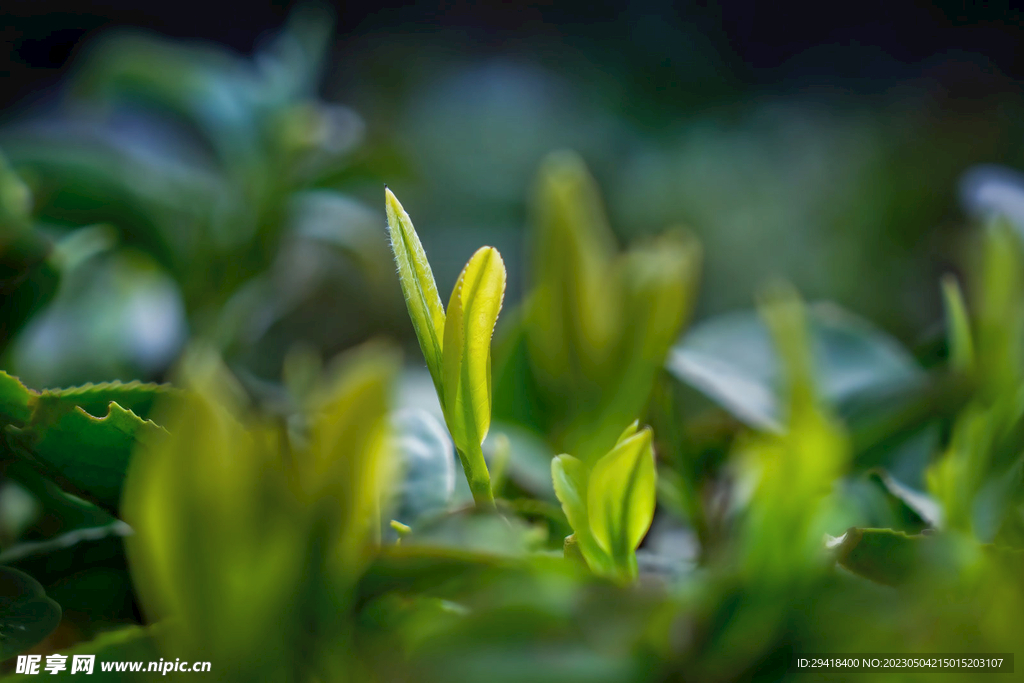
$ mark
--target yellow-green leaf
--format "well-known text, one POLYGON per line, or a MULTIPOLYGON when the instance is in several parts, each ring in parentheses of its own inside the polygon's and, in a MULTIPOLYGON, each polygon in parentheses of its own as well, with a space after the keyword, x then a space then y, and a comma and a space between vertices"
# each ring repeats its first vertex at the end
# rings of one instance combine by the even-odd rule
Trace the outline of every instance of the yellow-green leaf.
POLYGON ((616 246, 601 203, 598 188, 581 158, 572 152, 562 151, 548 155, 541 168, 535 202, 535 230, 532 239, 532 289, 528 306, 528 340, 532 363, 546 387, 559 392, 584 378, 600 378, 614 360, 616 340, 621 331, 621 289, 618 271, 613 268, 616 246))
POLYGON ((566 454, 555 456, 551 463, 552 478, 556 495, 568 520, 571 527, 576 531, 586 530, 588 526, 586 497, 587 493, 587 472, 582 462, 576 458, 566 454))
POLYGON ((625 440, 633 436, 638 431, 639 427, 639 420, 635 420, 629 424, 616 441, 616 445, 620 444, 625 440))
POLYGON ((478 448, 488 432, 491 414, 491 340, 495 323, 502 305, 506 279, 505 267, 500 255, 493 247, 483 247, 476 252, 464 268, 452 292, 444 331, 443 356, 443 405, 448 426, 456 446, 462 452, 478 448))
POLYGON ((587 501, 590 525, 593 536, 601 548, 612 555, 619 564, 634 551, 648 530, 653 518, 656 496, 656 473, 652 445, 652 434, 649 428, 645 428, 623 441, 595 463, 588 481, 587 501))
POLYGON ((365 558, 362 553, 368 539, 379 540, 381 499, 395 475, 395 465, 389 433, 388 412, 391 402, 391 389, 398 364, 397 357, 386 348, 367 346, 348 353, 333 385, 327 391, 311 424, 309 459, 304 463, 305 489, 315 499, 336 501, 339 525, 331 531, 336 535, 338 561, 346 572, 358 567, 365 558))
POLYGON ((386 188, 386 210, 392 249, 399 272, 399 277, 411 320, 439 398, 443 405, 444 399, 441 381, 442 365, 442 353, 446 316, 427 257, 410 218, 393 193, 386 188))

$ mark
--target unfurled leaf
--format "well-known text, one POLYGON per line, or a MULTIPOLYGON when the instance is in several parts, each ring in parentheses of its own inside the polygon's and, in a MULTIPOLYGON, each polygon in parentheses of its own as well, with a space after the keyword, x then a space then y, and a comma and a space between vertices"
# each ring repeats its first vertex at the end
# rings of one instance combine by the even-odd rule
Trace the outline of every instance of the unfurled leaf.
POLYGON ((652 522, 656 499, 656 473, 652 445, 652 432, 646 428, 621 442, 596 462, 588 478, 587 507, 591 530, 599 546, 620 562, 637 548, 652 522))
POLYGON ((41 585, 28 575, 9 567, 0 567, 0 661, 6 660, 35 645, 56 628, 61 618, 61 609, 56 602, 48 598, 41 585))
POLYGON ((938 503, 925 494, 913 490, 902 484, 881 468, 875 468, 857 477, 844 482, 843 489, 845 496, 857 514, 858 525, 875 528, 888 528, 909 533, 919 533, 926 529, 938 527, 941 511, 938 503))
POLYGON ((411 321, 440 400, 444 401, 442 385, 442 352, 444 340, 446 315, 436 285, 433 274, 419 238, 407 213, 390 190, 386 190, 386 209, 391 243, 399 273, 400 282, 406 301, 411 321))
MULTIPOLYGON (((18 536, 18 542, 0 552, 0 564, 12 564, 29 557, 66 549, 81 542, 97 541, 112 536, 126 536, 131 530, 127 525, 102 509, 79 498, 67 494, 52 482, 33 470, 26 461, 7 462, 4 474, 18 484, 35 505, 35 515, 18 536)), ((46 578, 39 573, 39 578, 45 582, 46 578)))
POLYGON ((127 382, 114 381, 60 389, 51 389, 41 392, 40 402, 52 400, 65 404, 74 405, 93 415, 102 415, 111 402, 115 402, 121 407, 134 413, 142 419, 150 418, 154 404, 158 400, 168 403, 180 398, 180 392, 168 384, 145 383, 137 381, 127 382))
MULTIPOLYGON (((780 431, 784 420, 782 391, 784 378, 782 362, 763 319, 750 311, 723 315, 696 326, 672 349, 665 368, 680 381, 698 390, 748 425, 766 431, 780 431)), ((866 397, 885 395, 921 385, 925 376, 914 359, 894 340, 865 321, 830 304, 813 304, 808 310, 811 361, 818 393, 841 412, 866 397)))
POLYGON ((113 514, 117 515, 123 482, 131 455, 137 445, 165 437, 167 433, 152 421, 144 420, 114 402, 110 402, 104 415, 96 417, 75 404, 62 401, 57 397, 43 393, 37 400, 31 420, 23 427, 7 427, 9 438, 19 452, 38 469, 72 492, 97 504, 113 514))

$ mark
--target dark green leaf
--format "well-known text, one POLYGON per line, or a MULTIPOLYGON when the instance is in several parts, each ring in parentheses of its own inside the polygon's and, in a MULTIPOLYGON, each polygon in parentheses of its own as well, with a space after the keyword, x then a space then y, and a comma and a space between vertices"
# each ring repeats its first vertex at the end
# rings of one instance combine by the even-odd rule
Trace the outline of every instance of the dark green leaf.
POLYGON ((919 568, 925 545, 932 540, 925 535, 909 535, 903 532, 890 529, 870 529, 850 528, 844 535, 835 540, 834 547, 837 562, 849 571, 879 583, 895 586, 908 582, 919 568))
POLYGON ((104 417, 93 416, 78 406, 44 394, 38 400, 30 422, 23 427, 8 426, 8 436, 18 451, 43 473, 51 477, 64 488, 116 514, 120 501, 122 485, 131 454, 139 443, 161 438, 167 432, 151 421, 141 419, 131 411, 111 402, 104 417))
POLYGON ((61 618, 61 610, 57 603, 47 597, 42 587, 28 575, 9 567, 0 567, 0 661, 10 658, 38 643, 56 628, 61 618))
MULTIPOLYGON (((700 391, 750 426, 773 431, 781 429, 782 409, 780 364, 777 353, 763 321, 752 311, 724 315, 696 326, 674 347, 666 364, 667 369, 678 379, 700 391)), ((862 320, 832 305, 816 304, 808 309, 815 379, 820 394, 840 409, 866 395, 883 395, 921 383, 924 374, 911 356, 889 337, 862 320)))

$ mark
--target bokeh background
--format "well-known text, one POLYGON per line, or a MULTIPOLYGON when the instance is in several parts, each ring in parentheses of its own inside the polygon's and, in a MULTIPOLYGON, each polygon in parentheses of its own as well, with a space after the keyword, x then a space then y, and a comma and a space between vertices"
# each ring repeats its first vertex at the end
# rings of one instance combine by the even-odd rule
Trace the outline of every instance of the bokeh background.
MULTIPOLYGON (((200 87, 173 103, 153 83, 166 55, 151 47, 183 43, 187 57, 176 77, 261 78, 295 5, 287 3, 65 3, 5 2, 0 52, 2 135, 0 146, 36 193, 38 214, 58 231, 98 223, 113 225, 118 242, 145 242, 154 221, 200 224, 212 201, 237 221, 275 183, 224 170, 260 156, 270 169, 268 142, 254 133, 230 150, 210 148, 219 131, 297 112, 314 99, 333 129, 315 143, 330 160, 283 190, 331 189, 340 194, 309 198, 297 223, 364 223, 366 240, 383 239, 382 184, 389 183, 414 216, 444 292, 476 244, 495 244, 509 262, 511 300, 521 291, 523 235, 533 177, 544 154, 566 146, 581 153, 602 187, 614 230, 623 242, 679 224, 697 233, 706 250, 698 317, 750 306, 753 292, 773 277, 786 277, 810 299, 829 299, 874 321, 914 349, 928 342, 939 317, 938 274, 963 266, 965 235, 960 179, 981 162, 1024 167, 1021 19, 1007 4, 868 2, 837 8, 814 4, 628 2, 575 4, 414 3, 392 8, 369 3, 306 6, 308 47, 322 40, 323 58, 300 79, 283 73, 234 98, 200 87), (101 206, 120 174, 135 182, 131 215, 112 215, 101 206), (110 183, 68 187, 77 164, 106 166, 110 183), (280 99, 260 114, 250 96, 280 99)), ((375 305, 325 284, 324 253, 299 246, 283 259, 257 253, 248 269, 198 279, 175 267, 197 258, 194 244, 163 262, 118 266, 147 269, 146 285, 131 284, 114 313, 110 268, 93 269, 62 289, 55 313, 7 351, 12 368, 35 386, 116 378, 158 378, 190 331, 273 261, 278 302, 241 315, 238 356, 250 358, 255 376, 273 376, 284 351, 298 337, 330 353, 376 333, 410 333, 391 282, 375 305), (67 344, 76 313, 88 310, 91 321, 131 328, 129 347, 119 349, 99 332, 67 344)))
MULTIPOLYGON (((397 376, 396 401, 350 399, 383 419, 391 409, 406 409, 398 452, 411 463, 417 443, 444 466, 443 486, 409 466, 398 497, 424 496, 437 516, 402 538, 405 545, 529 557, 541 570, 470 573, 491 563, 444 566, 459 579, 449 601, 392 602, 387 563, 348 567, 339 593, 369 601, 318 612, 336 577, 296 569, 294 547, 322 533, 303 509, 265 503, 284 479, 260 458, 227 459, 239 470, 214 469, 237 442, 192 448, 197 421, 184 419, 166 471, 211 482, 209 498, 165 489, 163 518, 193 523, 177 536, 116 519, 131 439, 100 508, 67 495, 19 459, 51 448, 87 463, 121 453, 103 440, 40 438, 87 400, 98 424, 114 398, 146 418, 153 402, 177 400, 169 387, 115 385, 58 391, 43 401, 8 376, 0 428, 0 561, 36 576, 63 610, 63 622, 38 651, 56 652, 120 626, 148 623, 138 593, 158 584, 128 570, 121 538, 140 527, 139 542, 195 539, 205 551, 179 553, 182 595, 199 606, 201 633, 227 634, 218 645, 307 664, 305 646, 285 651, 306 635, 328 663, 359 625, 375 666, 433 666, 439 680, 481 680, 476 664, 520 682, 553 650, 548 628, 565 637, 567 660, 553 659, 549 680, 622 680, 613 663, 645 679, 653 642, 663 642, 666 677, 695 663, 695 680, 730 680, 781 679, 789 654, 812 645, 906 643, 906 648, 1007 647, 1020 628, 1019 550, 989 566, 979 543, 1023 544, 1019 392, 1024 310, 1016 239, 1003 225, 978 229, 996 211, 1024 229, 1024 17, 1006 4, 864 2, 848 5, 764 3, 416 3, 392 8, 370 3, 59 2, 7 0, 0 9, 0 368, 35 390, 111 380, 174 381, 183 350, 214 347, 229 369, 208 382, 217 395, 245 395, 273 429, 289 434, 333 357, 381 336, 404 345, 403 359, 363 357, 382 388, 397 376), (385 229, 384 184, 394 191, 416 224, 444 299, 470 255, 483 243, 498 247, 509 270, 508 290, 495 338, 494 425, 485 449, 519 521, 474 516, 443 427, 428 413, 438 407, 403 301, 385 229), (570 532, 551 486, 551 456, 563 450, 599 457, 634 416, 654 426, 660 482, 655 523, 641 550, 641 576, 679 580, 668 593, 623 590, 563 574, 562 541, 570 532), (822 565, 819 526, 835 536, 851 526, 917 532, 942 528, 953 550, 903 598, 822 565), (232 525, 237 510, 278 516, 285 565, 276 595, 292 621, 245 619, 190 588, 238 573, 265 558, 265 524, 232 525), (530 242, 559 245, 556 221, 536 220, 538 195, 592 217, 585 165, 595 177, 618 245, 635 251, 604 283, 596 272, 614 262, 598 221, 579 221, 579 251, 539 260, 530 242), (830 416, 781 399, 787 382, 801 389, 803 323, 793 290, 809 302, 817 388, 850 433, 834 431, 830 416), (697 237, 703 253, 695 309, 687 315, 696 255, 679 231, 653 248, 642 239, 676 227, 697 237), (576 297, 519 308, 524 290, 548 277, 576 297), (977 364, 956 325, 956 282, 962 283, 976 333, 977 364), (601 372, 579 381, 572 364, 596 349, 601 372), (906 502, 944 504, 950 527, 906 502), (940 277, 946 280, 953 329, 947 344, 940 277), (831 485, 841 514, 813 506, 831 485), (459 599, 479 609, 473 621, 455 619, 459 599), (417 651, 407 662, 392 657, 395 639, 417 651), (675 625, 648 641, 656 613, 675 625), (232 640, 239 625, 273 635, 232 640), (748 473, 764 478, 756 495, 746 488, 748 473), (588 338, 594 320, 615 333, 588 338), (673 293, 656 297, 659 277, 673 293)), ((340 477, 338 500, 361 498, 360 479, 340 477)), ((416 577, 429 592, 442 585, 429 571, 416 577)))

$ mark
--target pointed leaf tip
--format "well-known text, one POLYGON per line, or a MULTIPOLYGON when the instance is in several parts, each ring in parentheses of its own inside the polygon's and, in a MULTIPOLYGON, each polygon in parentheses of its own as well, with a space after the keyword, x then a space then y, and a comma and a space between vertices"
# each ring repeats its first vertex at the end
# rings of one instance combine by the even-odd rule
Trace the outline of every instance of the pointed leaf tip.
POLYGON ((385 195, 389 234, 403 292, 412 324, 439 397, 443 405, 444 400, 441 382, 442 362, 442 348, 446 316, 427 257, 411 220, 393 192, 385 186, 385 195))

